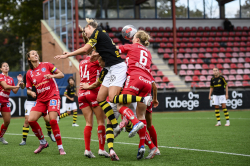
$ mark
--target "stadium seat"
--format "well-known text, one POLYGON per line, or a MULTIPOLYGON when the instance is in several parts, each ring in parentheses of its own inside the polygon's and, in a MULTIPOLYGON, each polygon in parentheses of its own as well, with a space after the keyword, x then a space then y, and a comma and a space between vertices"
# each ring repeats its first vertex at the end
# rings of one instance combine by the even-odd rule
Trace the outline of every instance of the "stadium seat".
POLYGON ((235 84, 236 87, 241 87, 242 85, 241 81, 236 81, 235 84))
POLYGON ((165 83, 161 83, 160 86, 161 89, 164 89, 168 88, 167 84, 165 83))
POLYGON ((231 53, 226 53, 225 55, 227 58, 231 58, 232 57, 231 53))
POLYGON ((185 58, 191 58, 191 55, 189 53, 185 53, 185 58))
POLYGON ((202 59, 197 59, 197 63, 200 64, 204 63, 202 59))
POLYGON ((216 66, 214 64, 209 64, 209 69, 212 69, 216 66))
POLYGON ((164 28, 165 27, 159 27, 159 31, 165 31, 164 28))
POLYGON ((210 70, 208 71, 209 75, 213 75, 213 70, 210 70))
POLYGON ((245 54, 242 52, 240 52, 239 55, 239 57, 245 57, 245 54))
POLYGON ((222 75, 226 75, 230 74, 229 71, 230 70, 224 69, 222 73, 224 74, 222 75))
POLYGON ((155 71, 151 71, 152 76, 155 77, 156 76, 156 72, 155 71))
POLYGON ((202 75, 201 77, 200 75, 200 81, 204 81, 203 82, 207 81, 207 80, 206 76, 202 75))
POLYGON ((229 58, 225 58, 225 61, 223 62, 227 63, 231 63, 231 60, 229 58))
POLYGON ((178 55, 177 53, 177 58, 181 59, 184 58, 184 55, 180 53, 178 55))
POLYGON ((208 65, 206 64, 202 64, 202 68, 205 69, 209 69, 208 65))
POLYGON ((199 64, 195 64, 195 69, 202 69, 202 66, 199 64))
POLYGON ((170 89, 174 89, 175 88, 174 84, 170 82, 168 85, 169 90, 170 89))
POLYGON ((185 64, 181 64, 181 68, 182 70, 186 70, 187 69, 187 65, 185 64))
POLYGON ((201 73, 203 75, 208 75, 208 74, 207 70, 202 70, 201 73))
POLYGON ((152 27, 152 31, 153 31, 157 32, 158 30, 158 28, 156 27, 152 27))
POLYGON ((249 81, 243 81, 242 86, 249 87, 250 85, 248 82, 249 81))
POLYGON ((232 58, 231 61, 233 63, 238 63, 238 60, 236 58, 232 58))
POLYGON ((187 70, 187 75, 194 75, 193 71, 191 70, 187 70))
POLYGON ((219 69, 223 69, 223 68, 222 64, 218 64, 215 66, 219 69))
POLYGON ((238 53, 234 53, 236 52, 232 53, 232 57, 239 57, 238 53))
POLYGON ((220 58, 218 59, 218 63, 224 63, 224 60, 220 58))
POLYGON ((250 57, 250 52, 247 52, 246 55, 246 57, 250 57))
POLYGON ((191 76, 185 76, 185 82, 191 82, 192 80, 191 76))
POLYGON ((198 87, 198 84, 196 82, 192 82, 191 85, 191 87, 198 87))
POLYGON ((246 57, 248 58, 245 58, 245 60, 246 62, 250 62, 250 58, 246 57))
POLYGON ((160 83, 158 82, 162 82, 162 81, 161 77, 155 77, 155 82, 160 83))
POLYGON ((199 82, 198 85, 199 88, 202 88, 206 87, 205 83, 203 82, 199 82))
POLYGON ((244 63, 245 62, 244 58, 239 58, 238 61, 240 63, 244 63))
POLYGON ((209 75, 208 77, 207 75, 207 80, 210 81, 211 80, 213 76, 209 75))
POLYGON ((236 80, 243 80, 242 76, 240 75, 236 75, 236 80))
POLYGON ((194 65, 192 64, 188 64, 188 69, 192 69, 191 70, 195 69, 194 65))
POLYGON ((237 66, 237 68, 244 68, 244 65, 242 63, 238 63, 237 66))
POLYGON ((234 69, 231 69, 230 72, 230 74, 232 74, 236 75, 237 73, 238 72, 234 69))
POLYGON ((152 65, 151 68, 153 70, 158 70, 157 66, 156 65, 152 65))
POLYGON ((203 31, 203 27, 199 26, 198 29, 198 31, 203 31))
POLYGON ((162 80, 164 82, 169 82, 169 81, 168 77, 164 76, 162 80))
POLYGON ((230 68, 234 69, 237 68, 236 64, 232 63, 231 65, 230 63, 230 68))
POLYGON ((169 59, 170 58, 169 53, 168 55, 167 53, 163 55, 163 59, 169 59))
POLYGON ((156 75, 157 73, 157 76, 164 76, 163 72, 161 71, 157 71, 156 75))
POLYGON ((230 68, 229 64, 225 63, 223 65, 224 70, 225 69, 226 69, 230 68))
POLYGON ((158 48, 158 53, 160 54, 164 53, 164 49, 162 48, 158 48))
POLYGON ((230 87, 234 87, 235 86, 233 82, 234 81, 228 81, 228 86, 230 87))
POLYGON ((234 76, 235 75, 229 75, 229 80, 231 81, 235 81, 236 80, 234 76))
POLYGON ((194 75, 201 75, 200 71, 198 70, 194 70, 194 75))
POLYGON ((244 69, 244 74, 250 74, 250 70, 248 69, 244 69))
POLYGON ((210 87, 210 82, 206 82, 206 87, 210 87))
POLYGON ((213 59, 212 57, 211 62, 212 63, 217 63, 216 59, 213 59))
POLYGON ((249 63, 245 63, 244 66, 246 68, 250 68, 250 64, 249 63))
POLYGON ((224 53, 220 53, 217 55, 221 58, 225 58, 225 54, 224 53))

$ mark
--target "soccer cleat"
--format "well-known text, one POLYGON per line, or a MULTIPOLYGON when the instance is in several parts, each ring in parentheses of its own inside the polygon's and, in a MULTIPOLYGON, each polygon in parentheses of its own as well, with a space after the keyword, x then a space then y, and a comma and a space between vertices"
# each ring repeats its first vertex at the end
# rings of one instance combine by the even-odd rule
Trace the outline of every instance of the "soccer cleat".
POLYGON ((86 150, 85 149, 84 156, 85 156, 89 158, 95 158, 94 154, 90 151, 86 150))
POLYGON ((110 151, 110 157, 112 161, 119 161, 119 159, 114 150, 112 148, 110 151))
POLYGON ((148 106, 150 106, 152 101, 152 96, 147 96, 145 97, 144 98, 143 103, 148 106))
POLYGON ((221 126, 221 122, 219 120, 215 126, 221 126))
POLYGON ((116 128, 113 128, 114 138, 116 138, 120 133, 122 129, 123 128, 118 127, 120 126, 118 124, 116 128))
POLYGON ((131 138, 135 136, 139 130, 143 128, 144 127, 144 123, 142 122, 138 122, 138 123, 134 125, 128 136, 130 137, 128 138, 131 138))
POLYGON ((228 120, 225 125, 226 126, 230 126, 230 122, 228 120))
POLYGON ((152 148, 149 152, 150 153, 155 150, 156 150, 156 154, 154 155, 161 155, 161 154, 158 148, 156 147, 152 148))
POLYGON ((105 156, 105 158, 109 158, 110 157, 108 153, 104 150, 99 149, 98 151, 98 155, 103 156, 105 156))
POLYGON ((65 153, 64 149, 59 149, 60 156, 61 155, 66 155, 66 151, 65 153))
POLYGON ((7 145, 8 143, 3 137, 1 139, 0 137, 0 141, 4 144, 7 145))
POLYGON ((145 158, 147 159, 151 159, 154 158, 155 155, 159 155, 159 151, 157 147, 155 147, 150 151, 149 155, 145 158))
POLYGON ((71 125, 74 127, 78 127, 79 125, 75 123, 71 125))
POLYGON ((35 154, 39 153, 45 148, 49 147, 49 145, 47 141, 46 140, 46 144, 40 144, 38 148, 34 151, 35 154))
POLYGON ((142 159, 144 156, 145 151, 145 147, 143 145, 138 149, 137 158, 138 160, 142 159))
POLYGON ((56 142, 55 138, 53 134, 49 134, 48 132, 48 136, 50 137, 51 141, 56 142))
POLYGON ((22 140, 22 142, 18 145, 22 145, 20 146, 25 145, 26 145, 26 141, 22 140))

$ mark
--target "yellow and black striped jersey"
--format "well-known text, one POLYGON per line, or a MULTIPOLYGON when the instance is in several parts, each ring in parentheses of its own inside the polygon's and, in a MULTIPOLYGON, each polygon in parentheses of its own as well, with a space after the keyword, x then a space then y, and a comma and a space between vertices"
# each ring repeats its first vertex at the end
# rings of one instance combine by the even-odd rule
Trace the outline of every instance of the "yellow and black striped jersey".
MULTIPOLYGON (((76 88, 73 84, 73 86, 68 85, 66 88, 65 92, 63 93, 69 96, 70 98, 74 98, 76 90, 76 88)), ((67 98, 66 101, 66 103, 72 103, 75 101, 72 101, 67 98)))
POLYGON ((224 77, 222 76, 217 77, 217 78, 213 76, 213 77, 211 78, 210 87, 214 88, 213 90, 213 94, 216 95, 225 95, 225 87, 227 84, 227 83, 224 77))
POLYGON ((98 82, 102 84, 103 81, 105 76, 108 72, 109 71, 105 68, 104 67, 100 73, 99 77, 98 78, 98 82))

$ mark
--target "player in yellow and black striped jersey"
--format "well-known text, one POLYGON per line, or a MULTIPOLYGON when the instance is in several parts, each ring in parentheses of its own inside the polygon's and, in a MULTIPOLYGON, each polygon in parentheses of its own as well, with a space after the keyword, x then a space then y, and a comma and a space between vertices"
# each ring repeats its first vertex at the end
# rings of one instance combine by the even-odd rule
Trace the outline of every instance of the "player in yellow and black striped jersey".
POLYGON ((221 126, 219 108, 220 103, 221 105, 226 119, 226 123, 225 126, 230 126, 229 115, 228 111, 227 110, 226 105, 228 97, 228 87, 227 83, 225 79, 221 74, 218 69, 219 68, 214 68, 213 71, 214 75, 211 79, 210 83, 210 87, 209 100, 213 99, 212 100, 212 105, 216 106, 215 107, 215 113, 217 120, 217 124, 214 126, 221 126), (212 92, 213 94, 212 99, 211 96, 212 92), (225 92, 226 89, 226 94, 225 92))
POLYGON ((59 119, 65 118, 66 117, 71 114, 71 111, 73 111, 73 121, 72 125, 73 127, 77 127, 80 125, 76 124, 77 118, 77 106, 75 101, 76 91, 75 81, 73 77, 69 77, 68 80, 68 85, 65 90, 64 95, 67 99, 66 100, 65 108, 66 106, 66 112, 60 115, 59 119))

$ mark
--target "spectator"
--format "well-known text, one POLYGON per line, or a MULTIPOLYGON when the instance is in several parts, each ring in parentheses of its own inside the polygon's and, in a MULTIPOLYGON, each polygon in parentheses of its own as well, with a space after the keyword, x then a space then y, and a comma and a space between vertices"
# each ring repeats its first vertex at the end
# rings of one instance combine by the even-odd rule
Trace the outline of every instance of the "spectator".
POLYGON ((102 30, 106 30, 105 29, 102 23, 100 23, 100 28, 101 26, 102 30))
POLYGON ((227 19, 225 19, 224 24, 224 29, 228 31, 233 31, 234 29, 234 25, 232 25, 230 21, 227 19))
POLYGON ((110 27, 108 22, 106 22, 106 27, 105 28, 106 32, 112 32, 111 28, 110 27))

